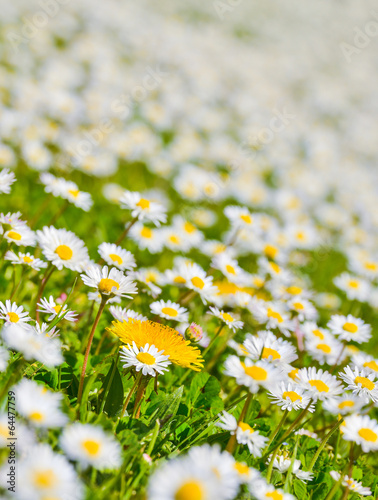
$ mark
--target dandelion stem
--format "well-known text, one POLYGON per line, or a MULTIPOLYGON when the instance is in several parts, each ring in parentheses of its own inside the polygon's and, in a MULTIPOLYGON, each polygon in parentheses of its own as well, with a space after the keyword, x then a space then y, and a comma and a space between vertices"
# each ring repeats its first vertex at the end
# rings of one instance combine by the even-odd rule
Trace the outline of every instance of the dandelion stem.
POLYGON ((83 391, 84 381, 85 376, 86 372, 86 368, 90 351, 91 346, 96 328, 98 324, 100 318, 105 307, 107 301, 107 297, 103 297, 97 314, 91 330, 84 358, 84 360, 80 380, 78 394, 78 402, 80 406, 83 391))
POLYGON ((320 454, 324 448, 327 442, 331 436, 340 426, 344 420, 340 418, 332 428, 324 437, 320 445, 311 462, 309 467, 309 471, 311 472, 320 454))
POLYGON ((132 396, 134 393, 137 386, 138 386, 142 376, 142 371, 140 371, 137 375, 134 384, 130 390, 130 391, 126 399, 122 409, 121 418, 123 417, 126 411, 128 405, 130 401, 132 396))

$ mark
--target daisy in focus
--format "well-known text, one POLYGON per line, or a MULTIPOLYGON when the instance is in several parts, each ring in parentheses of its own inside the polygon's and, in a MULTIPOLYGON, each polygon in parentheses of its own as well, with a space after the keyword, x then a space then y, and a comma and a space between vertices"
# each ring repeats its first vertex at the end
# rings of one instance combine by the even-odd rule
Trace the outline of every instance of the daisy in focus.
POLYGON ((101 267, 94 265, 92 265, 86 268, 86 272, 80 275, 85 285, 97 289, 100 294, 104 297, 109 298, 116 296, 118 297, 131 298, 130 294, 136 294, 137 292, 136 286, 130 277, 124 275, 123 272, 111 267, 110 272, 107 266, 101 267))
POLYGON ((138 348, 134 341, 132 345, 122 346, 120 354, 120 358, 123 363, 123 367, 126 368, 133 366, 137 372, 141 371, 144 376, 148 375, 154 377, 158 374, 162 374, 169 369, 167 368, 171 363, 169 360, 169 355, 161 354, 165 351, 160 351, 153 345, 146 344, 144 347, 138 348))

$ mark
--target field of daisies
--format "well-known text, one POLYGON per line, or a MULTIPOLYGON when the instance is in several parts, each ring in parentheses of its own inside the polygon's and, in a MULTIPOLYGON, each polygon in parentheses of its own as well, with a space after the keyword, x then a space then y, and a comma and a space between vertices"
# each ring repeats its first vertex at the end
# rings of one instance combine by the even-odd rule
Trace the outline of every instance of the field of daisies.
POLYGON ((0 500, 339 500, 376 499, 378 494, 378 332, 377 89, 376 40, 378 16, 369 2, 270 1, 183 1, 20 0, 2 3, 0 38, 0 500))

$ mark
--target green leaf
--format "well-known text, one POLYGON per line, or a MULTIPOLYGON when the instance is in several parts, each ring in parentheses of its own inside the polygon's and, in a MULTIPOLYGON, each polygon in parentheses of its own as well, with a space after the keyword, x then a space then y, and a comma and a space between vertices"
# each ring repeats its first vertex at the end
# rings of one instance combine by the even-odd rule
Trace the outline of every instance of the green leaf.
POLYGON ((302 499, 308 498, 307 497, 307 489, 305 485, 302 481, 298 479, 294 479, 293 484, 293 489, 295 494, 297 498, 302 499))
POLYGON ((99 398, 99 407, 101 407, 102 401, 104 397, 106 397, 104 408, 104 412, 108 414, 108 416, 115 416, 121 412, 123 404, 124 391, 122 379, 117 366, 115 366, 114 359, 108 373, 105 379, 101 388, 101 395, 99 398), (107 387, 113 374, 113 378, 110 384, 107 396, 105 394, 107 387))
POLYGON ((154 416, 155 420, 158 419, 162 421, 163 425, 171 419, 176 415, 179 408, 180 402, 182 398, 183 394, 184 387, 181 386, 172 393, 167 396, 154 416))

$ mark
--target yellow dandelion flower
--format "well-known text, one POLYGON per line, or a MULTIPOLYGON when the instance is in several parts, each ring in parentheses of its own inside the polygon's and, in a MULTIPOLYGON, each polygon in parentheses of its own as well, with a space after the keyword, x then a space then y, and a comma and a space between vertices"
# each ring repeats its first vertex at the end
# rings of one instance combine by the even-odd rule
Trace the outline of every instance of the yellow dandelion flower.
POLYGON ((187 341, 174 329, 156 322, 150 321, 142 321, 130 318, 129 320, 124 322, 116 321, 112 322, 112 327, 107 328, 108 331, 118 336, 123 343, 128 344, 135 342, 138 348, 143 347, 147 344, 153 345, 160 351, 164 351, 164 355, 169 355, 169 361, 182 367, 192 369, 199 372, 203 365, 203 360, 199 349, 191 346, 189 341, 187 341))

